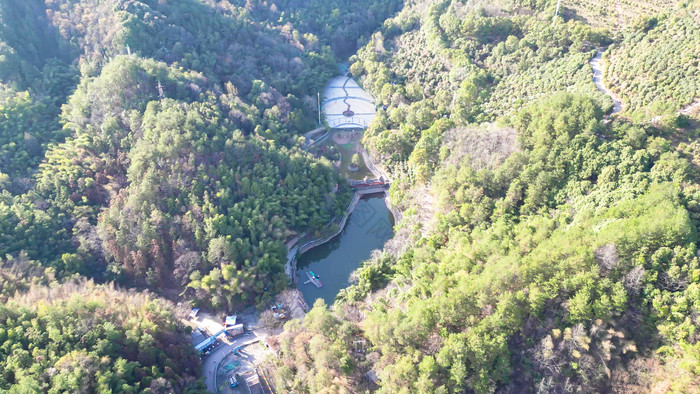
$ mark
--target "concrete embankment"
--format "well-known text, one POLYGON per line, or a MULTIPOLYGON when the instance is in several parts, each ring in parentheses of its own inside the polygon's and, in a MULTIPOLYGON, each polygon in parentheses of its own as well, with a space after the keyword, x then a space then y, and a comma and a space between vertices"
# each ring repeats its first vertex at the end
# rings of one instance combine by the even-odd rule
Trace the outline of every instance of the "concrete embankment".
MULTIPOLYGON (((361 145, 358 149, 362 157, 365 164, 369 170, 373 173, 375 178, 383 177, 387 183, 391 183, 391 178, 387 175, 385 171, 379 168, 372 160, 369 154, 361 145)), ((391 213, 394 219, 394 223, 398 223, 401 219, 401 213, 392 203, 389 197, 388 193, 386 193, 385 203, 387 207, 391 213)))
POLYGON ((291 243, 287 243, 288 251, 287 262, 285 271, 292 281, 296 283, 296 260, 298 256, 314 248, 324 244, 330 241, 339 235, 343 230, 351 213, 353 212, 361 198, 368 195, 386 193, 386 188, 383 186, 371 187, 356 190, 341 220, 338 224, 338 229, 329 235, 315 240, 309 241, 299 246, 297 242, 291 243))

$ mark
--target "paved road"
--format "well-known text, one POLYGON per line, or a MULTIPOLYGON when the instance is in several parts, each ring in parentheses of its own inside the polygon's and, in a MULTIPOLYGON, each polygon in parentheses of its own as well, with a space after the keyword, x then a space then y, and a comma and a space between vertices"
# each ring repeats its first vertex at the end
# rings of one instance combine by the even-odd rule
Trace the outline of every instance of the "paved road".
POLYGON ((603 52, 598 48, 596 55, 591 59, 589 63, 593 70, 593 81, 598 90, 608 95, 612 99, 613 103, 613 109, 612 113, 620 112, 622 108, 622 104, 617 95, 615 94, 606 87, 603 80, 603 73, 600 65, 602 57, 603 52))
POLYGON ((294 271, 292 267, 293 262, 296 257, 299 247, 300 246, 296 245, 291 248, 288 251, 287 261, 285 265, 285 273, 287 274, 290 279, 294 280, 294 271))
POLYGON ((229 343, 224 342, 211 354, 203 361, 202 368, 203 373, 206 377, 207 390, 213 393, 216 393, 216 370, 219 363, 238 346, 254 342, 263 338, 262 336, 258 336, 252 331, 235 338, 229 343))
POLYGON ((314 134, 316 134, 326 129, 324 128, 326 127, 320 127, 315 129, 314 129, 307 132, 304 135, 307 140, 314 136, 314 134))

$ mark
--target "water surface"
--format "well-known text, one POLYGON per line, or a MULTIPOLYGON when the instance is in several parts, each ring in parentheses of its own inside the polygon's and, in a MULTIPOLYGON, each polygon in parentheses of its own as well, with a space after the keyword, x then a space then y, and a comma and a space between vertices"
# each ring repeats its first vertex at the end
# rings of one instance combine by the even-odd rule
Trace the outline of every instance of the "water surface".
POLYGON ((349 285, 349 276, 359 266, 361 262, 369 258, 373 250, 382 248, 385 242, 393 236, 393 219, 390 212, 387 208, 383 196, 378 196, 369 198, 361 199, 347 221, 346 227, 340 235, 326 244, 319 246, 305 253, 298 259, 297 268, 298 287, 311 307, 317 298, 323 298, 327 305, 331 305, 339 291, 349 285), (306 273, 309 269, 320 276, 323 287, 318 289, 312 284, 304 284, 308 279, 306 273))

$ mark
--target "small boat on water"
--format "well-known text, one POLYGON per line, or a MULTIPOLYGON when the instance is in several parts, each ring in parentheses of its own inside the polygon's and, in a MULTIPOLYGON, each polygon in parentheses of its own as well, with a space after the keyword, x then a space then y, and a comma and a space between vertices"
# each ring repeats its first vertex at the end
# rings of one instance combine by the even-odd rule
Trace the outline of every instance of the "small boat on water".
POLYGON ((323 285, 321 281, 318 279, 321 277, 311 271, 307 271, 306 273, 309 280, 305 282, 305 284, 310 283, 314 284, 316 287, 321 288, 323 285))

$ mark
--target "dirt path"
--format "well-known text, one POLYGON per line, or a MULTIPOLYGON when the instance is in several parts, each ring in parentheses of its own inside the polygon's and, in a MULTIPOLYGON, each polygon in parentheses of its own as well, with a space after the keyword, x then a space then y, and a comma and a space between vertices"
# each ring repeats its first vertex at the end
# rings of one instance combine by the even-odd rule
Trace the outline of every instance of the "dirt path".
POLYGON ((615 4, 618 22, 618 28, 621 30, 624 26, 624 24, 622 16, 622 9, 620 4, 620 0, 615 0, 615 4))
POLYGON ((598 90, 606 94, 612 99, 613 103, 613 114, 621 111, 623 107, 622 103, 619 97, 605 86, 601 64, 603 52, 601 48, 597 48, 597 53, 589 62, 593 72, 593 81, 598 90))
POLYGON ((696 98, 694 101, 679 111, 678 112, 679 115, 684 115, 688 116, 692 115, 695 110, 700 108, 700 98, 696 98))

